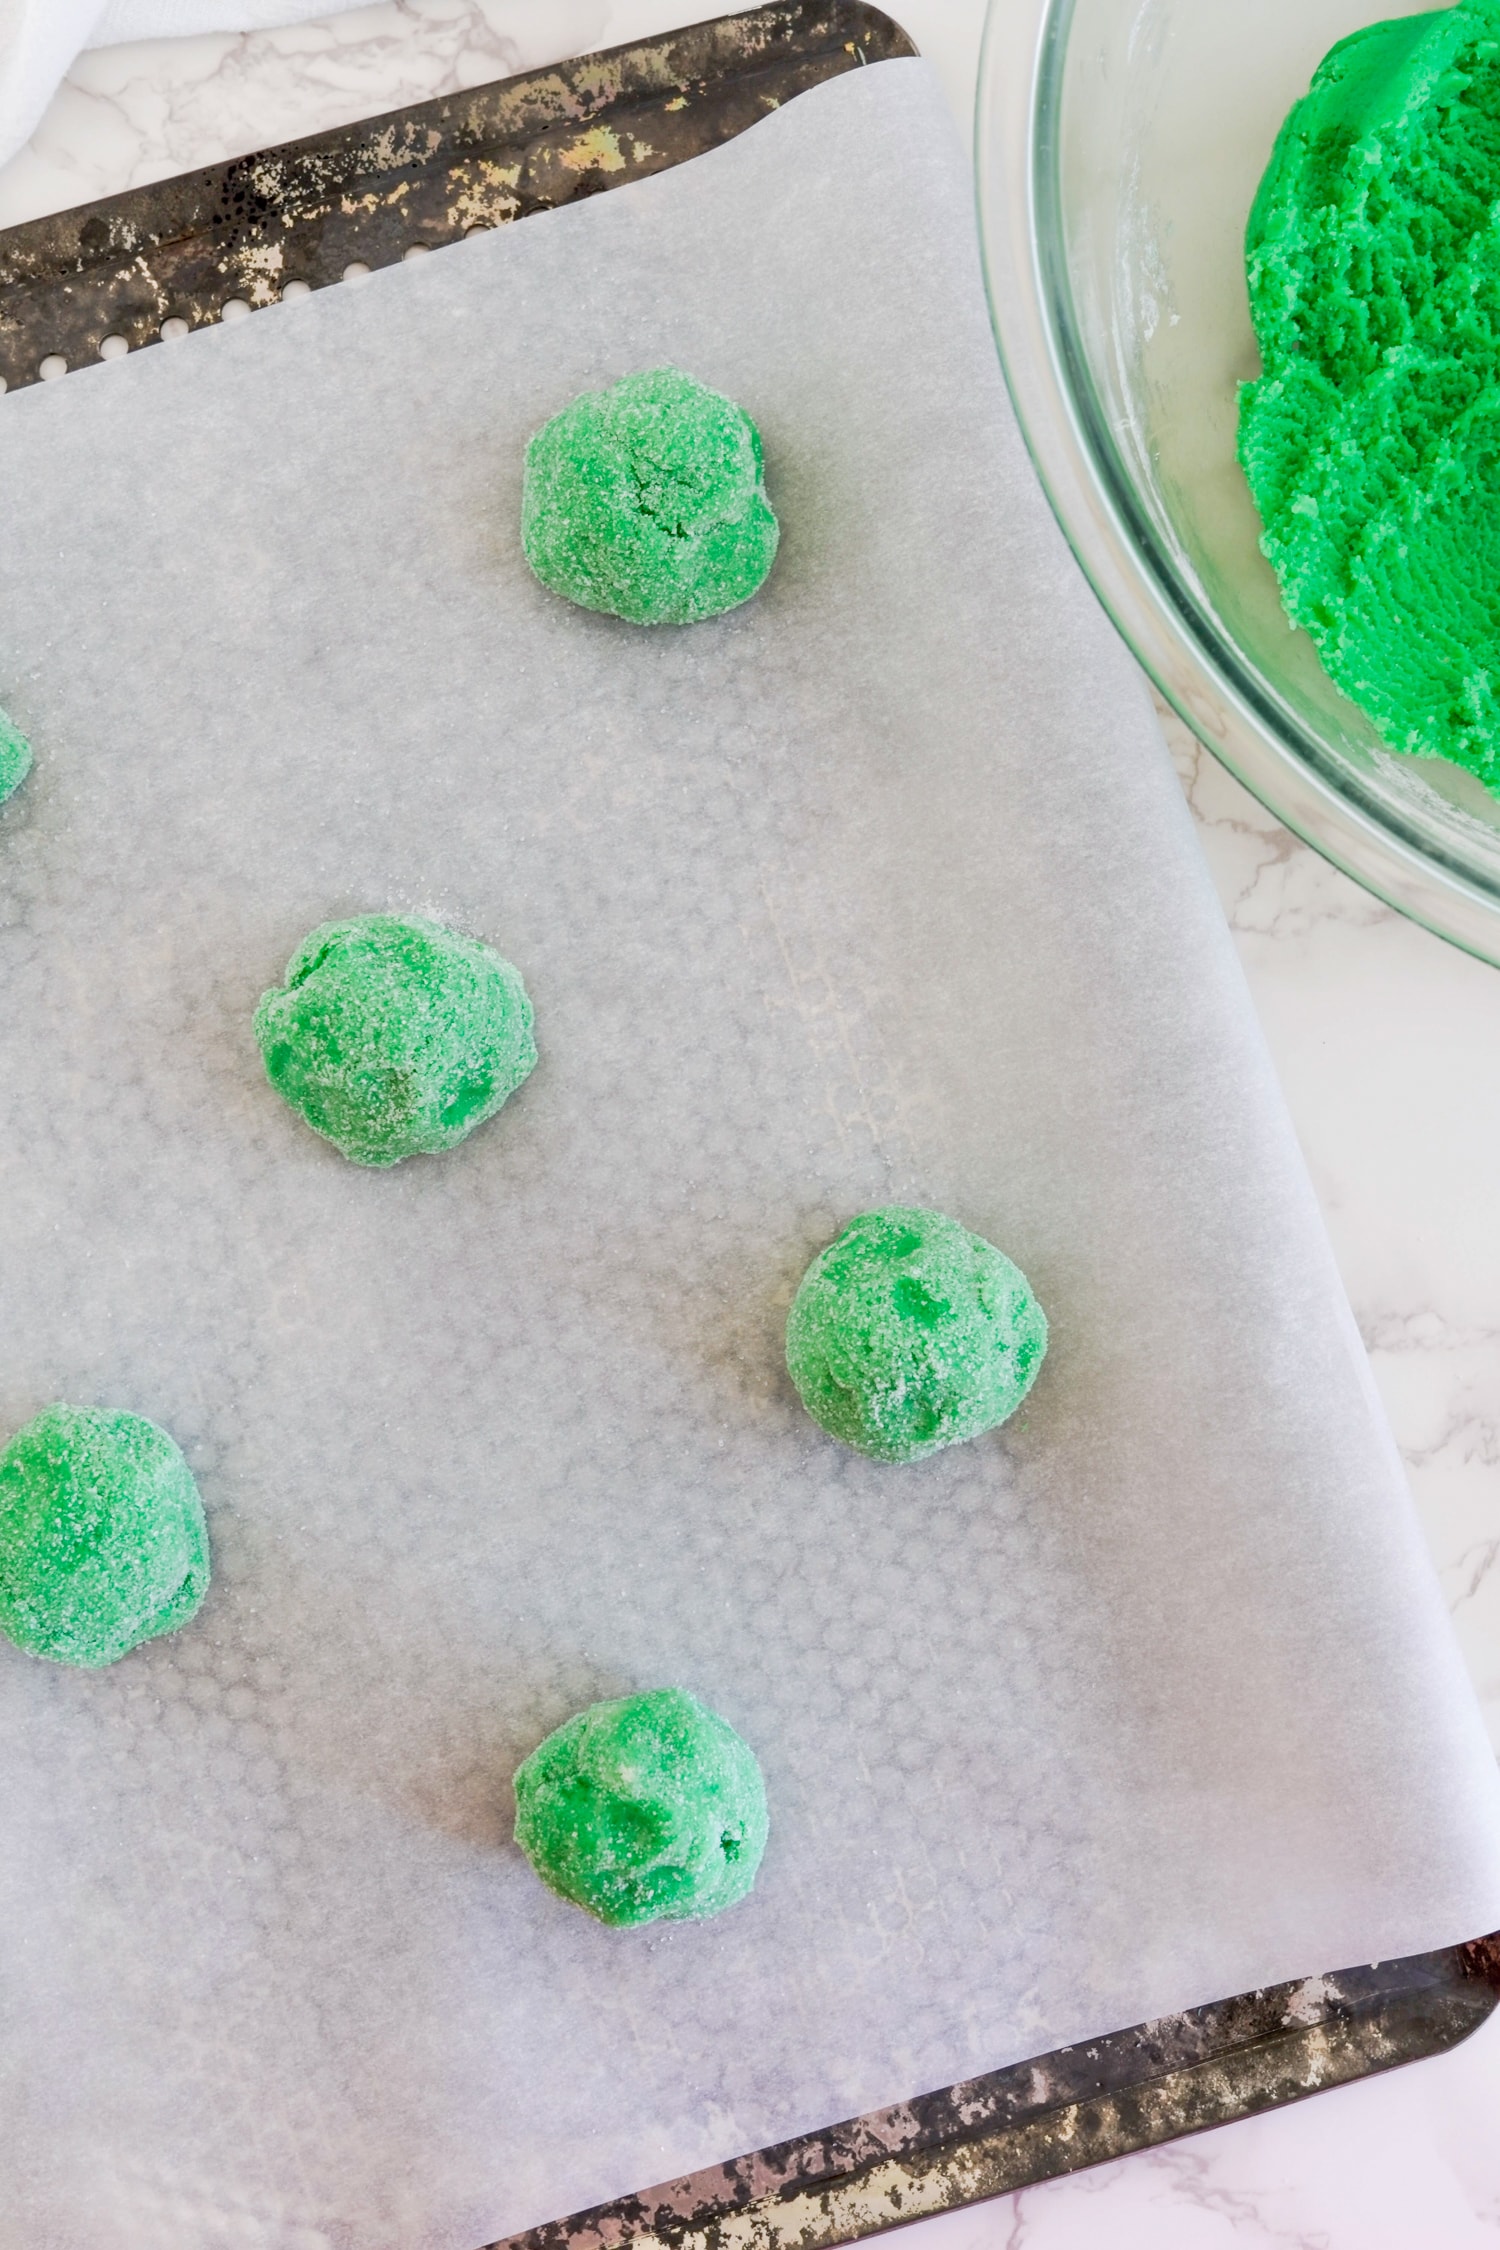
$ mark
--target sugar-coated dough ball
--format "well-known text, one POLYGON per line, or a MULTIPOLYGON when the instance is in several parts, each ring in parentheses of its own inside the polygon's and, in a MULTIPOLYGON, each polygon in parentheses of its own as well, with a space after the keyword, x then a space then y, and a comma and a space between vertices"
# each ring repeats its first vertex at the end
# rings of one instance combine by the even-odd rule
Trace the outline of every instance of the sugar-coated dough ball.
POLYGON ((740 1901, 752 1887, 767 1840, 768 1820, 763 1780, 756 1757, 731 1727, 682 1690, 663 1689, 593 1705, 564 1724, 529 1756, 516 1773, 516 1840, 541 1879, 559 1895, 614 1927, 710 1916, 740 1901))
POLYGON ((737 404, 671 368, 628 376, 604 391, 582 394, 537 432, 527 448, 522 523, 524 552, 538 579, 577 604, 647 625, 692 623, 734 607, 756 593, 772 566, 780 532, 764 488, 762 445, 756 426, 737 404))
POLYGON ((788 1368, 804 1405, 826 1431, 881 1461, 906 1462, 979 1435, 1008 1419, 1024 1399, 1040 1369, 1047 1345, 1047 1322, 1022 1272, 996 1248, 940 1212, 894 1207, 858 1216, 808 1267, 789 1312, 786 1342, 788 1368))
POLYGON ((449 1150, 502 1106, 536 1066, 532 1007, 519 972, 490 946, 422 918, 376 915, 321 926, 307 938, 287 968, 285 985, 263 994, 253 1023, 270 1083, 314 1130, 333 1141, 351 1161, 368 1166, 388 1166, 412 1155, 449 1150))
POLYGON ((0 803, 10 796, 25 778, 33 763, 30 743, 4 712, 0 710, 0 803))
POLYGON ((23 1428, 0 1456, 0 1627, 22 1650, 87 1668, 110 1664, 147 1639, 172 1631, 194 1616, 211 1577, 206 1527, 197 1487, 182 1453, 167 1433, 141 1416, 55 1404, 23 1428))

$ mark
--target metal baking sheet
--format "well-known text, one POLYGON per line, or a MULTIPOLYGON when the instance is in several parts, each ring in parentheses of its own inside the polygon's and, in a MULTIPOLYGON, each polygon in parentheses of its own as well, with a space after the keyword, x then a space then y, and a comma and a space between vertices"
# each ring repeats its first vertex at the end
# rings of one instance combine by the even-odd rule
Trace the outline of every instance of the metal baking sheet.
POLYGON ((288 284, 316 288, 338 283, 351 263, 378 268, 498 225, 648 177, 729 139, 810 87, 851 69, 914 52, 904 31, 864 0, 781 0, 771 5, 404 108, 339 130, 261 151, 0 232, 0 382, 14 389, 36 382, 43 363, 88 364, 111 336, 136 349, 160 341, 163 322, 196 327, 218 321, 227 301, 258 308, 276 302, 288 284))
POLYGON ((625 2243, 682 2250, 823 2250, 1293 2102, 1458 2045, 1486 2022, 1500 1998, 1500 1938, 1424 1956, 1304 1979, 1214 2004, 1031 2060, 573 2216, 488 2250, 616 2250, 625 2243))
POLYGON ((14 2239, 193 2240, 247 2213, 271 2242, 468 2244, 1055 2046, 1324 1963, 1447 1944, 1497 1918, 1494 1775, 1225 934, 1140 689, 1063 553, 1007 417, 977 296, 962 163, 924 73, 899 62, 820 89, 681 175, 534 220, 397 273, 9 401, 0 440, 15 529, 6 582, 5 695, 38 739, 38 773, 6 813, 6 1426, 56 1391, 153 1410, 190 1445, 213 1515, 219 1590, 199 1627, 100 1680, 0 1671, 0 1715, 18 1814, 0 1849, 17 2009, 14 2239), (508 946, 537 991, 544 1064, 524 1096, 459 1157, 372 1184, 299 1134, 258 1081, 247 1010, 311 920, 364 903, 436 906, 508 946), (512 538, 520 441, 573 388, 666 355, 735 390, 763 421, 788 543, 767 595, 733 619, 664 641, 557 609, 527 580, 512 538), (827 1447, 800 1419, 778 1367, 779 1313, 803 1258, 849 1209, 897 1193, 947 1203, 1015 1250, 1043 1291, 1059 1342, 1022 1428, 900 1480, 827 1447), (740 1916, 622 1948, 539 1894, 506 1846, 505 1775, 577 1699, 666 1674, 694 1684, 756 1740, 771 1774, 778 1832, 761 1890, 740 1916))

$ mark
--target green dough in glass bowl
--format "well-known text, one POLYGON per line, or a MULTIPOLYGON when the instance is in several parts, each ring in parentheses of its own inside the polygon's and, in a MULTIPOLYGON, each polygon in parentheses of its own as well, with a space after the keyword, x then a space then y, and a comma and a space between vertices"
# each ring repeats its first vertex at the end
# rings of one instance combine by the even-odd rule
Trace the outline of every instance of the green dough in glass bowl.
POLYGON ((544 584, 581 606, 645 625, 688 624, 744 603, 762 586, 776 553, 780 529, 765 492, 761 439, 752 421, 734 402, 668 367, 626 377, 607 390, 582 394, 534 435, 527 447, 522 517, 523 546, 532 570, 544 584))
POLYGON ((661 1919, 707 1918, 740 1901, 752 1888, 767 1839, 768 1821, 763 1778, 753 1753, 730 1726, 681 1689, 663 1689, 590 1706, 547 1737, 516 1773, 516 1840, 537 1874, 554 1892, 612 1926, 635 1926, 661 1919))
POLYGON ((1001 1251, 942 1214, 922 1208, 891 1208, 860 1215, 811 1263, 792 1302, 786 1330, 787 1365, 804 1406, 831 1435, 880 1461, 908 1462, 989 1431, 1014 1413, 1037 1378, 1047 1346, 1047 1321, 1023 1274, 1001 1251))
POLYGON ((288 966, 285 985, 263 994, 253 1022, 270 1083, 315 1131, 334 1142, 351 1162, 376 1168, 452 1148, 499 1109, 536 1066, 532 1007, 519 972, 490 946, 422 918, 376 915, 323 925, 309 935, 288 966))
POLYGON ((1497 532, 1496 463, 1500 455, 1500 9, 1495 0, 1469 0, 1457 7, 1371 22, 1334 46, 1284 123, 1247 223, 1247 276, 1264 373, 1241 390, 1239 455, 1264 524, 1263 549, 1278 573, 1289 618, 1311 636, 1332 679, 1365 710, 1392 749, 1463 765, 1500 794, 1500 536, 1497 532))
POLYGON ((33 760, 30 743, 4 712, 0 710, 0 804, 20 786, 30 770, 33 760))
POLYGON ((0 1456, 0 1629, 30 1654, 88 1668, 109 1665, 147 1639, 173 1631, 195 1615, 209 1584, 210 1568, 205 1518, 192 1473, 172 1437, 148 1420, 123 1412, 77 1409, 55 1403, 22 1429, 0 1456))

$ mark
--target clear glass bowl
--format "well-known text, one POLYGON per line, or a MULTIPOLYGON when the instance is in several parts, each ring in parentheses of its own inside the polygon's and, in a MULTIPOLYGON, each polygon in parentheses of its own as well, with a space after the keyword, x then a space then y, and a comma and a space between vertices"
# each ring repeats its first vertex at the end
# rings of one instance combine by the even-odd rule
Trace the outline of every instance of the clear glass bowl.
POLYGON ((1280 123, 1332 43, 1365 23, 1406 8, 1349 0, 990 0, 976 120, 980 211, 987 278, 1000 348, 1024 430, 1062 525, 1106 607, 1152 678, 1201 739, 1293 830, 1380 897, 1477 955, 1500 963, 1500 801, 1460 768, 1391 753, 1323 672, 1310 642, 1288 626, 1234 449, 1238 383, 1259 371, 1242 265, 1244 223, 1280 123))

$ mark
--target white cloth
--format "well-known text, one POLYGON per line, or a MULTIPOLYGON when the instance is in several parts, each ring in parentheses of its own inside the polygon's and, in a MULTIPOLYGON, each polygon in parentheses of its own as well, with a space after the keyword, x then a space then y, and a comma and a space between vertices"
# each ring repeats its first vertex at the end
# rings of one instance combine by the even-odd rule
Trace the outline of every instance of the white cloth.
POLYGON ((264 29, 305 17, 328 15, 362 4, 364 0, 0 0, 0 162, 10 157, 31 134, 76 55, 86 46, 208 31, 264 29))

